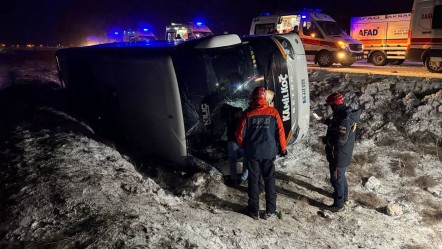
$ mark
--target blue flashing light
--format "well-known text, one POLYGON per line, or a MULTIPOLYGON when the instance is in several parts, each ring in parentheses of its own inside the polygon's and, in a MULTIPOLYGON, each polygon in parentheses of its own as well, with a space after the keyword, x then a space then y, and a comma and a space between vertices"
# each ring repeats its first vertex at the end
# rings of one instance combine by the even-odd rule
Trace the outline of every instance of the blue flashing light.
POLYGON ((197 22, 196 25, 199 26, 203 25, 203 23, 201 22, 197 22))
POLYGON ((320 8, 314 10, 317 12, 320 13, 322 12, 322 9, 318 9, 320 8))
POLYGON ((144 28, 143 31, 148 31, 150 29, 144 28))
POLYGON ((120 33, 118 32, 114 32, 115 35, 118 35, 120 33))
POLYGON ((270 16, 270 12, 265 12, 264 11, 263 16, 270 16))
POLYGON ((306 15, 302 15, 301 18, 304 19, 308 17, 306 15))

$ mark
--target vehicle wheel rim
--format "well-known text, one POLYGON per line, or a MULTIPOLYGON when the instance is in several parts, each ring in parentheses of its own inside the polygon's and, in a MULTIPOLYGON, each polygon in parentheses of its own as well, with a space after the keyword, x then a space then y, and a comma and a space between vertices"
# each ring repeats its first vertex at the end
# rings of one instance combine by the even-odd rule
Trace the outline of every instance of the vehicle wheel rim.
POLYGON ((322 55, 319 60, 321 64, 326 65, 330 63, 331 58, 327 55, 322 55))
POLYGON ((433 61, 430 60, 428 65, 430 66, 428 67, 435 71, 440 72, 442 71, 442 64, 441 62, 437 62, 433 61))
POLYGON ((381 56, 375 56, 374 59, 376 63, 380 64, 384 62, 384 58, 381 56))

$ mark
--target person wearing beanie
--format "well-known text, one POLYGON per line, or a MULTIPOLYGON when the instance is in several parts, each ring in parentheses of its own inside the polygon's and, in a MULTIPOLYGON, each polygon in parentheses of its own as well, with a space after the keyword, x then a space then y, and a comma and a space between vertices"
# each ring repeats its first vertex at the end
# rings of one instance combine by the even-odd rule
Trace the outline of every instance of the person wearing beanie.
POLYGON ((284 129, 280 115, 276 109, 268 105, 266 97, 266 89, 263 87, 256 87, 252 94, 248 109, 245 110, 238 124, 235 134, 238 145, 244 148, 244 162, 249 171, 248 184, 248 198, 247 214, 254 219, 259 219, 259 179, 261 175, 264 180, 264 185, 266 204, 266 210, 263 218, 267 219, 276 215, 275 168, 274 162, 277 155, 283 156, 287 155, 285 134, 284 129))
POLYGON ((347 167, 350 165, 355 141, 357 124, 360 120, 360 110, 354 110, 350 107, 344 104, 344 98, 341 93, 333 93, 326 98, 326 105, 332 109, 333 113, 331 117, 324 119, 323 117, 321 120, 327 127, 326 135, 322 138, 322 142, 325 144, 326 158, 329 163, 330 177, 330 181, 334 189, 333 196, 334 203, 326 208, 333 212, 340 212, 345 211, 345 205, 349 204, 348 189, 347 181, 345 175, 347 167))

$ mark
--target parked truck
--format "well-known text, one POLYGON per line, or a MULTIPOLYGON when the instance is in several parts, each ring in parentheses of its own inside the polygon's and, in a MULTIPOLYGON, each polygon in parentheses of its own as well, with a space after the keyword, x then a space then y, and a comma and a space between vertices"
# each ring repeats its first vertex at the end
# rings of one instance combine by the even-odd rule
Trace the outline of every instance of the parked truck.
POLYGON ((408 35, 411 17, 411 13, 402 13, 398 14, 391 14, 370 16, 352 17, 351 20, 350 35, 355 39, 361 41, 364 46, 364 57, 368 59, 366 60, 376 66, 384 66, 389 63, 393 65, 399 65, 404 62, 408 41, 408 35))
POLYGON ((431 72, 438 73, 442 73, 442 0, 415 0, 413 4, 412 14, 409 37, 409 43, 406 55, 406 59, 412 61, 419 61, 423 62, 427 69, 431 72))
POLYGON ((76 106, 88 119, 106 126, 129 143, 135 146, 147 155, 155 155, 182 165, 227 165, 225 145, 221 139, 226 127, 221 120, 220 111, 222 105, 227 104, 244 109, 248 107, 249 97, 255 87, 263 86, 275 93, 274 104, 281 116, 288 143, 294 143, 306 135, 309 126, 310 108, 308 77, 304 49, 298 37, 293 34, 241 37, 232 34, 190 40, 180 43, 161 41, 152 42, 116 43, 85 47, 61 49, 56 54, 62 84, 76 101, 76 106))
POLYGON ((250 34, 265 34, 274 33, 278 34, 289 33, 296 33, 300 38, 304 46, 307 60, 313 61, 322 67, 330 67, 335 63, 339 63, 344 66, 351 66, 355 61, 363 59, 363 47, 360 41, 352 38, 343 30, 333 18, 326 14, 318 12, 307 11, 303 12, 297 12, 282 14, 269 15, 265 14, 254 18, 251 25, 250 34))

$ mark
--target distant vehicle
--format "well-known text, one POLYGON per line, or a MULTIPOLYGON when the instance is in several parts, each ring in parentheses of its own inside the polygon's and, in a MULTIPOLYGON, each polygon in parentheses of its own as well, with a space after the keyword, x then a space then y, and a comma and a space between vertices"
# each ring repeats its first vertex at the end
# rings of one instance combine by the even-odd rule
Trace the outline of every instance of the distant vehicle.
POLYGON ((134 30, 130 29, 115 31, 109 32, 107 36, 107 41, 108 43, 117 42, 130 42, 147 41, 156 40, 155 36, 151 30, 147 28, 141 28, 143 29, 138 29, 134 30))
POLYGON ((152 31, 148 30, 150 29, 144 28, 146 29, 134 30, 127 30, 123 31, 123 41, 126 42, 149 41, 152 40, 156 40, 156 38, 152 31))
POLYGON ((371 16, 355 17, 351 18, 350 36, 361 41, 364 46, 364 55, 367 59, 367 61, 377 66, 384 66, 389 63, 393 65, 399 65, 404 62, 408 41, 408 35, 411 17, 411 13, 402 13, 398 14, 391 14, 371 16))
POLYGON ((415 0, 413 5, 409 39, 409 46, 406 55, 406 59, 412 61, 422 61, 428 70, 428 71, 436 73, 442 73, 442 0, 415 0))
POLYGON ((256 86, 263 86, 275 93, 274 105, 281 115, 288 143, 294 143, 306 135, 309 125, 310 108, 308 76, 304 50, 298 36, 293 34, 240 37, 232 34, 195 39, 180 43, 161 41, 145 43, 113 43, 87 47, 60 49, 56 54, 62 83, 77 101, 78 108, 91 120, 112 127, 112 134, 119 134, 130 143, 141 149, 145 154, 156 155, 180 164, 189 163, 199 165, 204 162, 214 165, 225 163, 225 144, 220 140, 226 128, 221 121, 220 108, 224 103, 245 109, 248 105, 250 94, 256 86))
POLYGON ((326 14, 317 12, 301 12, 297 13, 293 13, 273 15, 267 15, 259 16, 254 18, 251 25, 250 34, 265 34, 274 33, 278 34, 287 33, 297 33, 301 39, 304 46, 305 52, 308 60, 313 61, 322 67, 330 67, 334 63, 339 63, 344 66, 351 66, 355 61, 363 59, 363 47, 361 42, 348 36, 344 30, 343 31, 333 18, 326 14))
POLYGON ((201 22, 190 22, 188 23, 172 23, 166 27, 166 34, 165 39, 168 40, 175 40, 180 39, 185 40, 193 38, 200 38, 204 37, 211 36, 213 35, 212 31, 205 25, 201 22))

